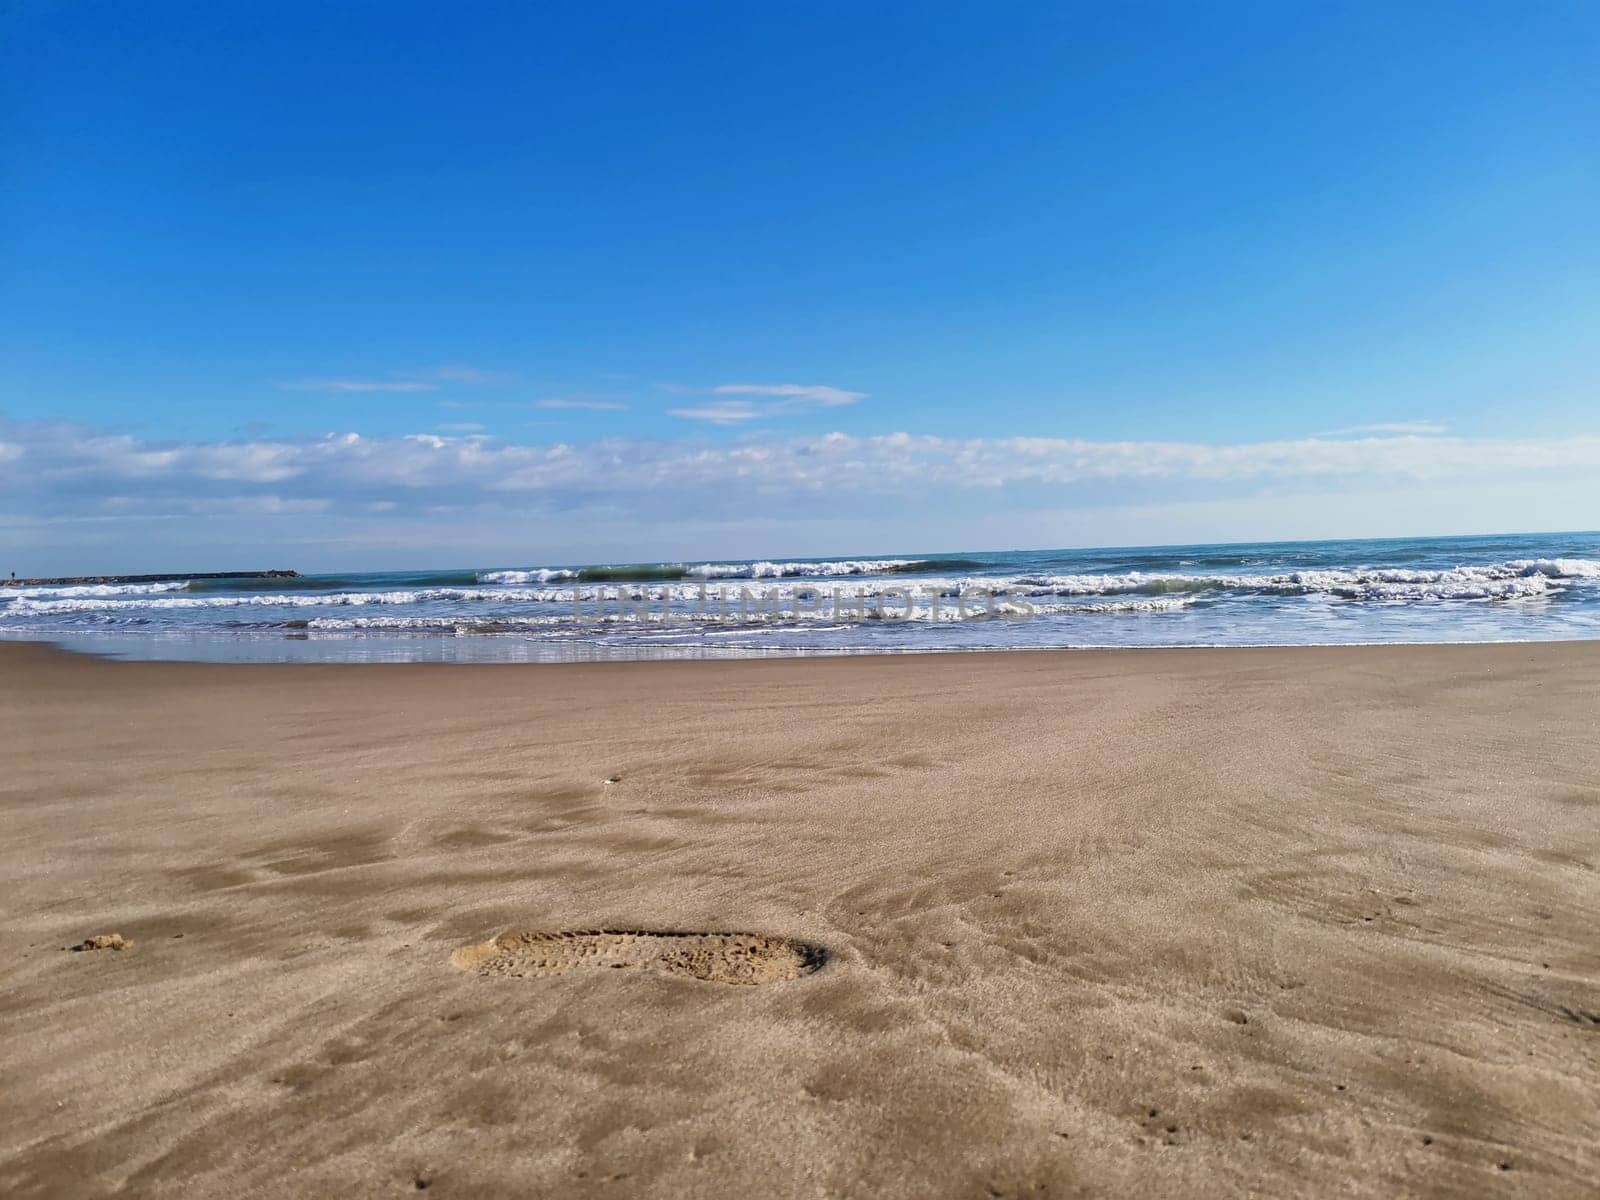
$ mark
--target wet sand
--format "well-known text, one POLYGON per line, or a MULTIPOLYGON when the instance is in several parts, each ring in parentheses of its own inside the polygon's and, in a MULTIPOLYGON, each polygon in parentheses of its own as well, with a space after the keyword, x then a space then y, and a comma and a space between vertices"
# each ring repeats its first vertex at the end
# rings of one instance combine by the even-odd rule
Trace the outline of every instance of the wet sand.
POLYGON ((0 644, 0 951, 0 1192, 10 1196, 800 1196, 1593 1195, 1600 1161, 1600 643, 1529 646, 1082 652, 579 666, 215 666, 109 663, 0 644), (64 949, 115 932, 125 948, 64 949))

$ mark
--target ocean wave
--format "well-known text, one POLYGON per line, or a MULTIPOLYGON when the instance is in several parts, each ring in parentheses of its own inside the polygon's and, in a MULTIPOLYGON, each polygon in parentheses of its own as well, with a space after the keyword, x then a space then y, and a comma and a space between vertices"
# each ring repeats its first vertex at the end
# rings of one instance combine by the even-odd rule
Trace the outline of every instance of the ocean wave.
POLYGON ((497 597, 504 593, 474 592, 463 589, 437 588, 433 589, 364 592, 190 596, 21 599, 4 611, 8 615, 35 615, 131 609, 166 610, 226 609, 246 607, 318 607, 360 605, 411 604, 434 601, 497 597))
POLYGON ((949 559, 866 559, 823 562, 781 562, 763 561, 741 564, 701 564, 687 570, 688 576, 707 579, 751 579, 808 577, 812 578, 839 577, 879 574, 902 574, 925 573, 944 570, 977 570, 987 565, 977 560, 949 559))
POLYGON ((562 624, 572 624, 570 617, 543 616, 539 617, 510 617, 475 619, 459 617, 316 618, 284 622, 280 627, 285 629, 327 632, 437 632, 458 634, 508 632, 551 629, 562 624))
POLYGON ((748 628, 777 625, 834 629, 865 623, 949 623, 1051 614, 1160 613, 1178 611, 1192 603, 1192 598, 1147 598, 1085 604, 1021 605, 998 598, 994 605, 915 604, 818 606, 814 607, 752 607, 745 610, 714 611, 610 610, 575 619, 569 614, 471 617, 443 615, 437 616, 322 617, 284 621, 278 628, 324 632, 439 632, 459 635, 561 629, 576 631, 594 627, 713 626, 748 628))
POLYGON ((550 583, 577 579, 581 573, 577 570, 540 568, 527 570, 502 570, 482 572, 477 573, 475 581, 484 584, 505 584, 550 583))
POLYGON ((349 591, 372 585, 379 578, 387 582, 399 582, 410 588, 472 586, 479 582, 477 572, 467 571, 385 573, 381 576, 343 575, 317 575, 288 578, 209 579, 192 581, 178 586, 191 593, 247 593, 349 591))
POLYGON ((1054 614, 1130 614, 1175 612, 1187 608, 1196 602, 1197 597, 1190 596, 1114 600, 1101 602, 1073 603, 1055 605, 1047 604, 1034 604, 1034 609, 1039 615, 1054 614))
POLYGON ((682 564, 639 564, 641 565, 595 566, 576 568, 536 568, 521 570, 499 570, 478 572, 476 579, 477 583, 510 585, 572 581, 603 583, 640 583, 678 581, 684 579, 688 569, 682 564))
POLYGON ((1512 599, 1541 595, 1570 586, 1575 581, 1600 578, 1600 562, 1583 559, 1539 559, 1443 569, 1384 568, 1350 568, 1306 570, 1272 574, 1149 574, 1138 572, 1114 575, 1024 575, 1008 581, 1010 586, 1033 595, 1077 595, 1246 593, 1297 596, 1321 595, 1350 600, 1441 600, 1512 599))
POLYGON ((1523 574, 1538 574, 1557 579, 1600 578, 1600 561, 1570 558, 1554 558, 1556 559, 1513 560, 1505 566, 1516 569, 1523 574))
MULTIPOLYGON (((318 591, 297 586, 292 590, 192 594, 182 583, 15 589, 0 593, 0 617, 253 608, 332 608, 435 605, 542 606, 619 606, 618 596, 681 607, 798 606, 811 609, 833 597, 870 603, 884 596, 902 605, 908 593, 919 602, 969 593, 1049 604, 1056 599, 1081 600, 1077 612, 1168 611, 1199 600, 1238 596, 1322 597, 1353 602, 1509 601, 1550 596, 1600 579, 1600 562, 1584 558, 1528 559, 1446 569, 1354 568, 1297 571, 1274 574, 1108 574, 984 576, 927 576, 902 582, 874 581, 860 576, 886 571, 895 560, 801 564, 751 564, 747 569, 774 568, 770 575, 638 583, 636 587, 550 578, 541 586, 511 586, 509 582, 364 590, 318 591), (833 573, 796 577, 782 572, 797 566, 833 573), (1150 600, 1172 600, 1170 606, 1152 605, 1150 600)), ((462 620, 499 615, 462 613, 462 620)), ((531 572, 492 572, 497 575, 536 575, 531 572)))
POLYGON ((98 598, 148 595, 184 590, 189 586, 186 581, 174 580, 139 584, 56 585, 21 586, 0 588, 0 601, 11 599, 34 599, 43 597, 98 598))
POLYGON ((989 565, 980 560, 955 558, 931 559, 871 559, 818 562, 789 562, 761 561, 744 563, 650 564, 564 568, 537 568, 478 572, 476 583, 509 585, 563 582, 668 582, 689 579, 750 579, 842 577, 881 574, 921 574, 942 571, 978 571, 989 565))

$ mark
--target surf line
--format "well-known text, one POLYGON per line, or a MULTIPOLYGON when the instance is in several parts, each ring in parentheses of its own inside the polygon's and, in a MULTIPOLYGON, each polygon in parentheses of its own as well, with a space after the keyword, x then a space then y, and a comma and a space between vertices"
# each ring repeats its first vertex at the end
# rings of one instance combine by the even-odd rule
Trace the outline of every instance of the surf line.
POLYGON ((706 579, 699 580, 691 608, 674 610, 670 587, 595 587, 591 595, 593 610, 584 611, 582 589, 572 588, 572 616, 575 623, 598 623, 610 620, 667 623, 675 621, 748 623, 779 620, 824 619, 849 622, 881 621, 895 623, 911 620, 918 613, 917 602, 926 602, 927 620, 985 621, 997 618, 1013 623, 1030 620, 1038 611, 1028 599, 992 589, 965 585, 952 593, 936 586, 889 586, 870 593, 848 587, 804 585, 791 588, 786 609, 781 589, 774 587, 754 592, 740 584, 730 604, 730 589, 724 585, 713 590, 706 579))

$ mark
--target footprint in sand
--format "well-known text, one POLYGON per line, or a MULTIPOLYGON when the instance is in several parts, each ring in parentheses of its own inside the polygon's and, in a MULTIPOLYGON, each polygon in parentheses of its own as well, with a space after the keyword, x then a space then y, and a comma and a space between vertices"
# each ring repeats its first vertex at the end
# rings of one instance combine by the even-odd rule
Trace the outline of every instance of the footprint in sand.
POLYGON ((826 962, 826 952, 822 947, 790 939, 747 933, 682 933, 602 930, 508 933, 486 942, 462 947, 452 953, 452 962, 459 968, 483 976, 536 977, 559 975, 588 967, 655 972, 735 985, 754 985, 793 980, 815 972, 826 962))

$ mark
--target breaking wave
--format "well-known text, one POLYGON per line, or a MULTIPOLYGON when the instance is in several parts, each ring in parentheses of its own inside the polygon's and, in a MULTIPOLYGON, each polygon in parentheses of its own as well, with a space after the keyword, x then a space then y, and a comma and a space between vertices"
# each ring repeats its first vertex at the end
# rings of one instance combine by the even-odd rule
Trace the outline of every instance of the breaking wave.
POLYGON ((437 605, 592 605, 616 601, 618 596, 670 605, 808 603, 831 593, 870 601, 882 597, 956 597, 967 591, 1030 600, 1065 598, 1095 602, 1052 611, 1103 612, 1170 612, 1196 601, 1226 595, 1313 596, 1356 602, 1507 601, 1558 594, 1581 580, 1600 580, 1600 562, 1586 559, 1535 559, 1435 570, 1396 568, 1310 570, 1271 574, 1201 575, 1139 573, 924 576, 895 583, 874 583, 862 576, 899 573, 896 565, 920 560, 873 560, 820 563, 752 563, 741 568, 710 566, 686 569, 706 572, 689 583, 681 567, 671 581, 634 580, 638 587, 617 586, 570 570, 485 572, 476 586, 411 587, 382 590, 309 590, 184 594, 183 583, 16 589, 0 594, 0 616, 201 609, 437 605), (1172 598, 1169 604, 1119 602, 1118 597, 1172 598), (831 585, 815 582, 831 578, 849 581, 831 585))
POLYGON ((17 586, 0 589, 0 601, 11 599, 35 599, 43 597, 84 598, 129 597, 185 590, 189 584, 184 581, 163 581, 158 582, 131 584, 98 584, 17 586))
POLYGON ((939 559, 876 559, 821 562, 758 562, 718 564, 651 564, 485 571, 477 574, 476 582, 488 584, 516 584, 567 582, 662 582, 689 579, 748 579, 814 577, 841 577, 880 574, 918 574, 945 571, 976 571, 989 565, 980 560, 943 558, 939 559))
POLYGON ((0 587, 0 638, 90 639, 113 654, 140 643, 275 646, 262 657, 368 655, 519 657, 489 636, 583 648, 588 642, 627 657, 629 646, 681 645, 771 649, 778 652, 1137 645, 1534 640, 1600 636, 1600 534, 1574 534, 1370 543, 1313 543, 1141 550, 1011 551, 965 556, 683 562, 329 575, 302 577, 0 587), (480 636, 481 651, 453 641, 480 636), (323 641, 326 651, 298 643, 323 641))

